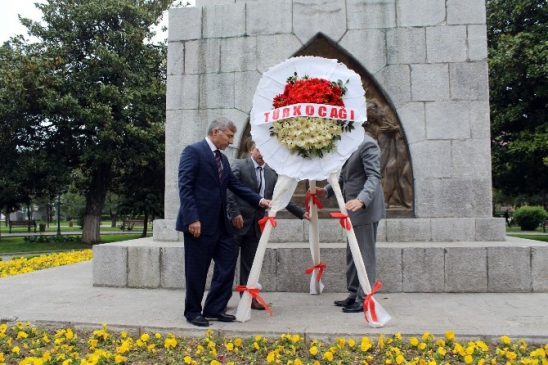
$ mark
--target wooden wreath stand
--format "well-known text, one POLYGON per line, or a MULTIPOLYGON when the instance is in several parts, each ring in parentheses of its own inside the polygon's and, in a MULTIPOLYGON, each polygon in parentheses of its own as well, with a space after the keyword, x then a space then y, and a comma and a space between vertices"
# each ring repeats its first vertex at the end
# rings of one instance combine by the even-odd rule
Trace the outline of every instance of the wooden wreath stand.
MULTIPOLYGON (((273 227, 277 225, 275 218, 277 212, 286 207, 297 186, 297 180, 284 175, 279 175, 273 194, 272 207, 268 212, 268 216, 261 236, 246 287, 239 286, 236 290, 243 293, 236 312, 236 319, 241 322, 247 322, 251 316, 251 302, 253 297, 257 298, 272 316, 272 312, 259 295, 260 289, 258 282, 267 245, 273 227)), ((341 212, 339 218, 347 234, 348 242, 357 271, 360 284, 366 294, 364 305, 365 320, 373 327, 380 327, 391 319, 388 313, 374 300, 373 295, 380 286, 379 282, 372 291, 354 231, 347 212, 336 174, 332 173, 327 179, 333 189, 341 212)), ((310 270, 311 275, 310 294, 321 294, 324 287, 321 281, 321 273, 325 267, 320 259, 318 213, 318 208, 314 202, 316 187, 316 181, 310 180, 310 187, 311 196, 307 196, 307 204, 310 204, 309 242, 312 256, 313 266, 310 270)))

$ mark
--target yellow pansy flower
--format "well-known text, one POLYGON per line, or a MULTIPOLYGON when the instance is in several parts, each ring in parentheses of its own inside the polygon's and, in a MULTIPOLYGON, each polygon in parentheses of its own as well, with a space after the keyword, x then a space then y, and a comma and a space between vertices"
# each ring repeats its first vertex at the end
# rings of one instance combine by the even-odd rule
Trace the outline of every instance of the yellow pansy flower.
POLYGON ((314 356, 317 354, 318 350, 319 349, 315 346, 312 346, 309 350, 310 354, 314 356))
POLYGON ((333 359, 333 353, 329 351, 325 353, 324 352, 323 358, 326 359, 326 360, 331 362, 333 359))
POLYGON ((455 335, 453 331, 448 330, 448 331, 445 332, 445 336, 447 340, 451 341, 455 339, 455 335))

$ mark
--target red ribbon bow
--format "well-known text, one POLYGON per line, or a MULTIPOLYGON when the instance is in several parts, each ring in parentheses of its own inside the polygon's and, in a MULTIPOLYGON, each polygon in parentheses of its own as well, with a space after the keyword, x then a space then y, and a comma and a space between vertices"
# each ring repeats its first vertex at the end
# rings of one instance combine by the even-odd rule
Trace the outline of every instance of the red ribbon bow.
POLYGON ((310 212, 309 200, 312 199, 312 203, 318 207, 319 209, 323 209, 323 206, 316 193, 307 192, 305 199, 305 206, 306 212, 310 212))
POLYGON ((306 275, 307 274, 311 274, 315 269, 319 269, 319 271, 316 280, 318 282, 320 282, 325 268, 326 268, 326 266, 325 262, 320 262, 320 263, 309 268, 305 270, 306 275))
POLYGON ((240 285, 236 287, 236 291, 241 293, 247 291, 249 292, 252 297, 253 298, 257 299, 258 302, 264 306, 267 312, 271 315, 273 315, 272 311, 260 295, 259 296, 260 289, 256 288, 249 288, 245 286, 241 285, 240 285))
POLYGON ((367 322, 367 316, 365 316, 366 310, 370 310, 372 320, 377 323, 377 315, 375 305, 375 301, 374 301, 372 296, 382 287, 382 282, 378 281, 377 281, 369 294, 367 294, 363 304, 363 307, 364 315, 367 322))
POLYGON ((266 216, 265 217, 259 220, 258 222, 261 232, 263 232, 267 221, 270 221, 273 227, 275 227, 277 226, 277 222, 274 216, 266 216))
POLYGON ((338 212, 334 212, 336 213, 330 213, 331 216, 335 218, 339 218, 341 226, 347 230, 350 230, 352 227, 351 222, 348 216, 348 215, 338 212))

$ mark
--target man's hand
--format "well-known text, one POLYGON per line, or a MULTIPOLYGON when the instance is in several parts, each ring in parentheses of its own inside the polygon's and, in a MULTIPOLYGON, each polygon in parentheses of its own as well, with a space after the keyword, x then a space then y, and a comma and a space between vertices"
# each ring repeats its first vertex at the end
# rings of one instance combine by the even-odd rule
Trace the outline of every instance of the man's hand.
POLYGON ((310 221, 310 216, 309 212, 305 212, 303 216, 303 219, 305 219, 309 221, 310 221))
POLYGON ((266 209, 270 209, 272 207, 271 204, 271 200, 265 199, 264 198, 260 200, 259 205, 264 208, 266 209))
POLYGON ((358 210, 363 208, 365 206, 364 203, 357 199, 353 199, 351 200, 347 201, 345 205, 346 209, 354 212, 358 210))
POLYGON ((238 215, 232 219, 232 222, 233 226, 239 229, 243 227, 243 219, 242 215, 238 215))
POLYGON ((200 221, 198 221, 191 223, 189 226, 189 232, 196 238, 198 238, 200 236, 201 232, 201 225, 200 221))
MULTIPOLYGON (((316 190, 316 195, 318 198, 322 198, 326 196, 327 196, 327 189, 319 187, 317 187, 316 190)), ((310 189, 308 191, 310 194, 310 189)))

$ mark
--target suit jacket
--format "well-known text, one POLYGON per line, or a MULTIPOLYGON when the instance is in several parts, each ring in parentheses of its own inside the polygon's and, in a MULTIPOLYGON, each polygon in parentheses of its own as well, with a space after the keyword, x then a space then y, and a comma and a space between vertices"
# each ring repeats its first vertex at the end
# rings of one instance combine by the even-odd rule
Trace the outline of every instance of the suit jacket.
MULTIPOLYGON (((238 229, 233 227, 234 233, 240 235, 246 234, 250 228, 254 228, 258 239, 261 234, 258 221, 265 216, 265 209, 257 206, 250 205, 242 199, 228 191, 228 215, 231 220, 238 215, 242 215, 244 222, 242 228, 238 229)), ((232 168, 234 175, 245 185, 254 191, 258 191, 258 185, 254 163, 251 157, 244 159, 238 159, 233 161, 232 168)), ((264 199, 272 199, 274 189, 278 177, 275 171, 265 164, 264 173, 264 199)), ((290 201, 286 209, 298 218, 302 219, 305 212, 304 208, 300 207, 295 202, 290 201)))
MULTIPOLYGON (((358 198, 365 204, 364 208, 354 212, 348 211, 351 222, 355 226, 374 223, 385 217, 385 210, 384 195, 381 182, 380 161, 380 148, 374 139, 366 134, 364 140, 360 146, 349 158, 343 166, 339 178, 339 184, 343 193, 343 198, 347 201, 358 198)), ((327 185, 328 196, 333 196, 333 190, 331 186, 327 185)))
POLYGON ((176 223, 176 231, 188 232, 189 224, 198 220, 201 222, 201 235, 206 236, 215 234, 219 226, 224 223, 227 228, 228 232, 232 232, 232 225, 226 214, 227 204, 227 188, 252 206, 259 207, 261 196, 242 184, 232 172, 227 157, 221 153, 221 159, 223 167, 222 177, 219 179, 216 159, 205 139, 200 142, 189 145, 183 150, 180 160, 178 178, 180 205, 176 223))

